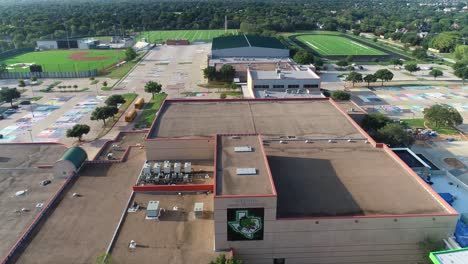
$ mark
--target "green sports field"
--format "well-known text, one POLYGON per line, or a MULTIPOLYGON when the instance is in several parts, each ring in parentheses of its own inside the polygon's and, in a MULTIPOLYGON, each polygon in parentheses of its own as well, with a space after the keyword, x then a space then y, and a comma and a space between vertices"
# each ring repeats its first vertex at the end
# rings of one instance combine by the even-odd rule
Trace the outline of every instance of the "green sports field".
MULTIPOLYGON (((196 41, 210 41, 214 38, 224 34, 225 32, 223 28, 219 30, 179 30, 157 31, 147 31, 140 34, 140 39, 144 38, 148 39, 152 43, 159 43, 163 42, 168 39, 187 39, 191 42, 196 41)), ((229 29, 227 33, 237 34, 237 29, 229 29)))
POLYGON ((2 61, 0 63, 5 63, 9 72, 29 72, 29 65, 34 64, 41 65, 44 72, 68 72, 85 71, 95 69, 100 70, 110 66, 124 59, 125 55, 124 50, 53 50, 47 51, 31 52, 15 56, 2 61))
POLYGON ((325 56, 342 55, 386 55, 386 53, 367 46, 347 38, 335 35, 317 34, 313 34, 309 35, 302 35, 297 37, 297 39, 307 45, 318 53, 325 56))

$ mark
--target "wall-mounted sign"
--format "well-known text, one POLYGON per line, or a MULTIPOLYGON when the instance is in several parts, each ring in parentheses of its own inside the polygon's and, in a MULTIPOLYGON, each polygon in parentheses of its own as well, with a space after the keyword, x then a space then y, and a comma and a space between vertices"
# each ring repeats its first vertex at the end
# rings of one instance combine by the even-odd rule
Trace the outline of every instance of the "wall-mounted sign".
POLYGON ((228 236, 227 240, 230 241, 255 240, 263 240, 264 228, 264 208, 227 208, 227 232, 228 236))

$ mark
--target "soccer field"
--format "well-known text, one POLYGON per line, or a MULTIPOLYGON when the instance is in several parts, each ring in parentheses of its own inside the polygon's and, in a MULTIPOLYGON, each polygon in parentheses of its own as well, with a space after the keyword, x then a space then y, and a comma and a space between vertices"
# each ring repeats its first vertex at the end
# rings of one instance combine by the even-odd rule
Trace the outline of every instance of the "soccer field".
MULTIPOLYGON (((149 39, 149 42, 154 43, 156 42, 159 43, 163 42, 168 39, 187 39, 191 42, 199 40, 200 41, 210 41, 214 38, 224 34, 225 32, 223 28, 218 30, 179 30, 157 31, 147 31, 140 34, 140 39, 144 38, 149 39)), ((237 29, 228 29, 228 33, 237 34, 237 29)))
POLYGON ((95 69, 99 70, 107 67, 124 59, 125 55, 124 50, 52 50, 48 51, 31 52, 15 56, 2 61, 0 63, 5 63, 9 72, 29 72, 29 65, 34 64, 41 65, 44 72, 74 72, 85 71, 95 69))
POLYGON ((302 35, 297 37, 297 39, 307 45, 318 53, 322 55, 328 56, 339 55, 387 55, 386 53, 367 46, 365 45, 344 37, 333 35, 326 35, 313 34, 309 35, 302 35))

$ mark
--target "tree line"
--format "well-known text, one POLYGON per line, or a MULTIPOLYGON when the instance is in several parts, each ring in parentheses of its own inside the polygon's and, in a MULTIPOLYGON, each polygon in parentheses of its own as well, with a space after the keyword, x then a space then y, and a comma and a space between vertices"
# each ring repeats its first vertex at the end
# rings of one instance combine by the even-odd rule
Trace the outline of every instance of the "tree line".
POLYGON ((368 0, 341 1, 337 0, 317 0, 312 2, 307 0, 245 0, 233 1, 211 0, 192 1, 188 0, 173 1, 125 0, 109 1, 88 0, 66 1, 34 1, 30 0, 16 1, 5 0, 0 11, 0 51, 16 48, 33 46, 36 39, 52 39, 89 35, 114 35, 129 34, 146 30, 221 29, 224 25, 224 17, 228 16, 229 28, 235 28, 247 33, 270 34, 277 32, 293 32, 299 30, 312 30, 317 29, 337 31, 352 30, 357 33, 368 32, 394 38, 413 45, 433 42, 434 46, 446 47, 446 36, 460 44, 468 35, 468 19, 465 13, 457 12, 464 6, 464 2, 448 2, 442 5, 420 5, 423 1, 390 0, 386 1, 368 0), (415 34, 420 31, 429 32, 429 37, 423 39, 415 34), (453 7, 457 11, 449 12, 440 12, 445 7, 453 7))

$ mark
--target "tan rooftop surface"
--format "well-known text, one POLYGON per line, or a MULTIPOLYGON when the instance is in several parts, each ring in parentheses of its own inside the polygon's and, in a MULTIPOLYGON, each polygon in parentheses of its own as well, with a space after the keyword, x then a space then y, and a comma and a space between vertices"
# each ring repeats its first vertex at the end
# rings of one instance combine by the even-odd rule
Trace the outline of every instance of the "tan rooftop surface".
POLYGON ((274 194, 273 189, 268 171, 268 167, 262 150, 260 138, 256 135, 254 136, 241 136, 237 137, 225 136, 218 136, 216 187, 216 195, 241 195, 264 194, 274 194), (236 168, 256 168, 256 175, 237 175, 236 168), (252 147, 253 152, 235 152, 234 147, 247 147, 252 147))
POLYGON ((213 199, 213 195, 199 194, 185 194, 180 196, 176 194, 150 194, 136 193, 133 200, 145 208, 150 200, 161 202, 158 206, 166 211, 160 216, 160 220, 145 220, 146 210, 141 209, 135 213, 127 213, 125 220, 112 251, 112 263, 171 263, 175 264, 196 263, 208 263, 215 258, 219 253, 213 251, 214 242, 213 199), (194 211, 194 204, 201 201, 204 205, 204 213, 202 218, 196 218, 194 211), (137 248, 130 250, 129 244, 132 239, 137 243, 137 248), (177 206, 177 211, 173 210, 177 206))
POLYGON ((293 217, 346 216, 402 214, 418 214, 447 213, 446 209, 407 171, 382 149, 376 148, 362 141, 350 142, 344 141, 333 143, 326 141, 307 143, 303 141, 283 144, 274 141, 264 145, 278 194, 278 202, 277 215, 281 218, 293 217))
POLYGON ((256 100, 230 101, 206 101, 200 100, 196 102, 167 101, 163 109, 161 109, 155 124, 148 138, 204 137, 227 133, 256 133, 266 137, 291 136, 304 137, 329 138, 365 138, 330 101, 320 100, 299 100, 295 101, 275 100, 268 101, 256 100))
POLYGON ((105 252, 122 213, 125 209, 132 190, 131 186, 135 183, 145 159, 145 151, 138 148, 131 148, 127 161, 123 163, 101 164, 87 164, 83 166, 76 181, 65 194, 63 198, 42 226, 20 257, 17 263, 96 263, 96 258, 105 252), (73 197, 72 193, 79 193, 80 197, 73 197))
POLYGON ((0 144, 0 249, 0 258, 4 257, 40 212, 40 209, 36 209, 37 203, 43 203, 44 208, 48 202, 59 189, 64 182, 64 179, 54 179, 53 173, 51 168, 37 168, 37 166, 44 165, 52 165, 62 156, 66 149, 63 145, 57 144, 0 144), (42 180, 51 180, 51 183, 45 186, 39 185, 42 180), (15 193, 24 190, 28 190, 25 195, 16 196, 15 193), (20 212, 24 207, 28 211, 20 212))

